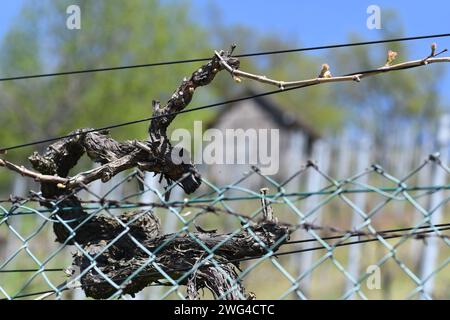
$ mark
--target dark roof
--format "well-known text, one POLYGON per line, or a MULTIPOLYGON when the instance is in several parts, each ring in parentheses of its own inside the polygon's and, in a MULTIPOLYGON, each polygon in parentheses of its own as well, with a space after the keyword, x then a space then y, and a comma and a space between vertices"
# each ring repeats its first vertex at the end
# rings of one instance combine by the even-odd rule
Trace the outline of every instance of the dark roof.
MULTIPOLYGON (((266 96, 258 97, 253 98, 257 105, 265 112, 281 127, 289 129, 299 129, 304 132, 313 140, 320 138, 320 134, 299 115, 292 112, 288 111, 270 98, 266 96)), ((217 115, 207 124, 207 128, 212 128, 219 122, 225 113, 229 113, 232 108, 240 104, 245 103, 245 101, 239 101, 230 104, 223 108, 221 108, 217 115)), ((252 95, 259 94, 253 88, 246 88, 244 91, 245 95, 252 95)))

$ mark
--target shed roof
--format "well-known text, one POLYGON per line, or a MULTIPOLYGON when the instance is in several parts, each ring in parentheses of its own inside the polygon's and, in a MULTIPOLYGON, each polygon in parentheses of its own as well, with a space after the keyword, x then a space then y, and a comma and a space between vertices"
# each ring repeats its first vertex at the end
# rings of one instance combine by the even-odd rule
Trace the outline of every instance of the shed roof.
MULTIPOLYGON (((283 107, 267 96, 261 96, 253 98, 253 100, 260 109, 267 114, 274 122, 281 127, 288 129, 298 129, 302 131, 306 134, 313 140, 320 138, 320 134, 299 115, 290 111, 287 111, 287 108, 283 107)), ((207 128, 215 127, 221 120, 223 116, 237 106, 242 105, 246 101, 240 101, 228 104, 225 108, 221 108, 218 114, 207 124, 207 128)), ((252 88, 246 88, 243 92, 247 95, 254 95, 259 94, 252 88)))

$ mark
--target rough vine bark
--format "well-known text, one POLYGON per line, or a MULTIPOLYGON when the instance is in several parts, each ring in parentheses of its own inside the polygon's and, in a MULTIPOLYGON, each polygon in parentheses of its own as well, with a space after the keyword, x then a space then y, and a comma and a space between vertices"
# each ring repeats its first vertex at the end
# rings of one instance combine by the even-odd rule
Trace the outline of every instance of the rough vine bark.
MULTIPOLYGON (((166 279, 155 266, 161 269, 174 280, 179 280, 184 274, 191 272, 189 277, 179 282, 188 286, 188 298, 197 299, 199 289, 206 288, 211 290, 216 298, 233 299, 240 299, 249 297, 241 283, 237 279, 237 269, 238 263, 233 261, 246 257, 257 257, 268 252, 266 247, 271 247, 278 241, 285 238, 288 232, 287 228, 279 225, 273 221, 265 220, 235 235, 198 232, 190 233, 159 235, 159 222, 150 212, 133 212, 120 220, 135 219, 130 225, 130 230, 112 245, 110 243, 125 229, 119 226, 113 219, 94 220, 88 228, 91 231, 102 230, 101 235, 92 242, 92 233, 87 231, 80 233, 77 242, 84 245, 84 250, 91 256, 99 255, 96 259, 96 269, 92 268, 90 259, 84 254, 80 252, 74 256, 74 266, 82 271, 89 270, 81 279, 81 285, 87 296, 99 299, 108 298, 118 290, 106 280, 105 276, 116 283, 121 284, 137 270, 142 267, 140 272, 129 280, 123 288, 123 294, 135 294, 152 283, 166 279), (211 249, 222 243, 214 252, 213 260, 204 260, 209 255, 201 244, 211 249), (159 248, 155 256, 152 260, 148 252, 153 252, 159 248), (258 240, 251 234, 250 230, 257 235, 258 240)), ((278 250, 275 245, 272 250, 278 250)))
POLYGON ((55 211, 53 218, 60 220, 53 225, 56 241, 68 244, 78 243, 85 251, 75 254, 73 264, 82 274, 80 281, 87 296, 95 298, 107 298, 118 291, 105 277, 121 286, 122 294, 134 294, 147 286, 164 278, 159 269, 175 280, 191 270, 191 275, 180 282, 187 285, 188 298, 197 299, 199 289, 209 288, 216 298, 237 299, 249 297, 238 280, 236 259, 258 256, 265 253, 268 247, 278 250, 272 246, 288 236, 287 228, 278 224, 269 204, 263 199, 264 220, 236 234, 219 234, 212 232, 199 232, 188 234, 161 234, 158 218, 150 211, 136 211, 125 213, 116 218, 100 215, 91 217, 82 208, 77 192, 95 180, 106 182, 120 172, 132 168, 159 174, 170 183, 178 183, 186 193, 193 193, 200 185, 200 174, 192 163, 174 161, 182 150, 174 150, 167 136, 167 128, 175 118, 190 102, 196 89, 209 84, 221 70, 227 70, 238 83, 241 77, 277 86, 282 89, 342 81, 359 81, 363 78, 381 73, 417 67, 433 63, 450 62, 450 57, 438 58, 446 49, 436 53, 436 45, 432 44, 429 56, 419 60, 393 64, 397 53, 390 51, 386 65, 373 70, 336 77, 331 75, 328 65, 323 65, 320 75, 311 79, 290 82, 280 81, 238 70, 240 61, 232 56, 233 47, 229 52, 216 52, 212 59, 183 81, 164 106, 157 101, 153 102, 153 119, 148 128, 149 138, 144 141, 132 140, 119 142, 110 137, 107 131, 97 131, 89 128, 76 130, 68 137, 51 144, 42 155, 36 152, 28 158, 35 172, 0 158, 0 165, 23 175, 36 179, 41 185, 41 204, 55 211), (70 172, 85 153, 92 161, 100 163, 100 167, 71 176, 70 172), (209 255, 204 247, 214 248, 221 243, 204 265, 197 264, 209 255), (95 257, 95 267, 87 256, 95 257), (142 270, 138 275, 131 277, 137 270, 142 270), (155 256, 149 259, 155 250, 155 256))
POLYGON ((28 158, 35 171, 31 171, 2 159, 0 165, 34 178, 41 183, 41 204, 56 211, 52 217, 60 221, 53 224, 56 242, 81 245, 82 250, 74 254, 73 267, 81 272, 80 283, 87 296, 99 299, 108 298, 119 290, 110 281, 121 286, 122 294, 134 294, 146 287, 165 278, 158 269, 163 271, 175 281, 192 269, 190 276, 179 281, 187 286, 187 298, 198 299, 200 289, 208 288, 216 298, 233 299, 252 298, 238 280, 238 263, 232 261, 246 257, 256 257, 264 253, 279 240, 287 237, 288 229, 277 224, 272 215, 265 214, 262 221, 236 234, 220 234, 213 232, 202 232, 162 235, 158 218, 149 210, 140 210, 124 213, 116 218, 104 215, 91 216, 83 210, 77 192, 96 180, 106 182, 120 172, 132 168, 159 174, 170 183, 177 182, 187 194, 194 192, 200 185, 200 175, 192 163, 175 162, 172 153, 181 151, 173 149, 167 136, 167 129, 178 112, 186 108, 198 87, 208 85, 224 67, 224 61, 235 69, 239 68, 239 61, 231 56, 232 50, 214 58, 183 81, 163 107, 157 100, 153 102, 153 119, 148 128, 149 138, 144 141, 131 140, 119 142, 110 137, 107 131, 99 132, 89 128, 75 130, 67 137, 49 145, 42 154, 35 152, 28 158), (101 163, 100 167, 71 176, 70 172, 84 154, 94 162, 101 163), (208 253, 203 246, 211 249, 222 243, 205 262, 208 253), (92 262, 91 257, 95 257, 95 268, 92 262), (152 253, 158 250, 151 262, 152 253), (132 276, 137 270, 141 270, 136 276, 132 276), (257 235, 257 240, 251 233, 257 235))
MULTIPOLYGON (((153 101, 154 111, 153 118, 149 127, 149 139, 145 141, 132 140, 120 142, 113 139, 109 136, 107 131, 97 132, 89 128, 79 129, 71 133, 70 137, 62 139, 50 145, 42 155, 36 152, 28 158, 32 165, 39 174, 31 172, 28 174, 41 182, 42 197, 58 202, 58 216, 63 220, 76 220, 67 224, 72 229, 76 228, 84 219, 88 215, 80 209, 75 209, 81 206, 80 201, 75 194, 79 189, 92 182, 99 179, 104 182, 108 181, 118 173, 131 168, 138 168, 142 170, 159 174, 170 184, 176 182, 183 188, 186 193, 193 193, 200 185, 200 174, 192 163, 188 163, 181 161, 173 161, 180 151, 175 149, 176 155, 166 134, 168 127, 175 117, 175 113, 184 109, 191 100, 196 88, 207 85, 211 82, 219 71, 223 69, 221 60, 215 56, 209 62, 194 72, 189 78, 185 78, 166 104, 162 107, 158 101, 153 101), (92 161, 100 163, 100 167, 68 177, 70 171, 85 153, 92 161)), ((73 239, 67 239, 67 234, 71 233, 64 224, 56 223, 54 227, 58 242, 78 240, 76 234, 73 239)), ((239 61, 231 56, 231 53, 224 53, 224 59, 235 68, 239 68, 239 61)), ((2 159, 3 165, 19 172, 23 169, 2 159)), ((42 204, 53 209, 53 204, 45 200, 42 204)))

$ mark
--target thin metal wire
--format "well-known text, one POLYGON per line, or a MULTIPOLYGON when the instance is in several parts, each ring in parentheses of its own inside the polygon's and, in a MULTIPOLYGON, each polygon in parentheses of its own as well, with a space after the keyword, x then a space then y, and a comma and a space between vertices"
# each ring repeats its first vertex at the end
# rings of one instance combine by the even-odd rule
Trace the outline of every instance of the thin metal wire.
MULTIPOLYGON (((409 236, 413 237, 419 234, 429 233, 435 230, 428 230, 414 233, 410 234, 406 233, 401 235, 390 235, 387 233, 394 233, 398 232, 411 230, 416 229, 421 229, 430 228, 430 226, 422 226, 418 227, 412 227, 393 229, 382 230, 378 231, 379 234, 383 234, 385 239, 397 238, 400 237, 409 236)), ((57 272, 64 271, 66 268, 51 268, 47 269, 24 269, 4 270, 0 270, 0 273, 15 273, 40 272, 57 272)), ((317 239, 311 238, 293 241, 285 241, 282 245, 296 244, 300 243, 313 242, 317 242, 317 239)), ((442 224, 433 225, 440 231, 445 231, 450 229, 450 223, 446 223, 442 224)), ((330 240, 339 239, 347 235, 345 234, 339 234, 339 235, 327 237, 322 237, 322 240, 330 240)), ((365 240, 360 240, 343 244, 344 245, 357 244, 361 243, 370 242, 377 239, 371 239, 368 242, 366 238, 365 240)), ((369 235, 364 235, 359 232, 351 234, 351 237, 358 237, 367 236, 369 235)), ((306 252, 304 251, 289 251, 281 253, 282 255, 287 254, 290 252, 295 253, 306 252)), ((243 260, 239 259, 230 261, 233 262, 237 262, 246 261, 245 257, 243 260)), ((316 247, 311 250, 318 250, 324 247, 316 247)), ((185 270, 180 270, 170 270, 173 271, 183 271, 185 270)), ((256 257, 252 259, 256 259, 260 257, 256 257)), ((277 252, 273 255, 276 256, 277 252)))
MULTIPOLYGON (((315 85, 314 83, 310 83, 286 88, 282 88, 280 89, 242 97, 196 107, 190 108, 167 114, 163 114, 144 118, 96 128, 84 131, 84 134, 118 128, 121 127, 146 122, 156 119, 169 117, 196 111, 198 111, 243 101, 257 98, 281 93, 299 89, 315 85)), ((58 140, 77 136, 80 133, 75 133, 66 135, 38 140, 13 146, 0 148, 0 153, 20 148, 52 142, 58 140)), ((377 69, 367 70, 354 72, 346 75, 369 74, 376 72, 384 72, 383 70, 377 69)), ((397 71, 410 69, 410 66, 400 66, 394 70, 397 71)), ((423 39, 428 36, 416 37, 418 39, 423 39)), ((450 34, 443 34, 439 36, 450 36, 450 34)), ((391 40, 394 41, 401 41, 399 40, 391 40)))
POLYGON ((0 273, 19 273, 38 272, 58 272, 66 270, 63 268, 50 268, 48 269, 21 269, 7 270, 9 269, 4 270, 0 270, 0 273))
MULTIPOLYGON (((115 288, 115 293, 109 298, 114 299, 121 297, 127 284, 140 277, 155 275, 168 289, 158 296, 164 298, 174 294, 183 299, 182 287, 191 276, 206 266, 212 266, 218 270, 223 269, 224 261, 218 259, 217 250, 233 237, 245 231, 250 236, 263 248, 265 254, 228 260, 227 263, 243 263, 237 280, 227 279, 232 283, 243 280, 264 262, 269 262, 292 285, 282 294, 282 298, 292 294, 304 298, 309 296, 299 287, 304 278, 315 272, 318 267, 327 261, 334 265, 343 276, 355 286, 353 290, 343 293, 343 298, 355 293, 367 299, 360 286, 367 276, 363 271, 356 277, 348 272, 346 265, 334 253, 338 248, 375 242, 388 253, 374 264, 380 267, 389 260, 397 263, 401 271, 416 284, 415 292, 419 292, 424 281, 429 281, 439 272, 443 272, 450 261, 445 250, 440 250, 441 260, 431 274, 421 277, 398 256, 397 249, 408 239, 422 239, 426 246, 437 238, 441 239, 441 246, 450 248, 450 241, 447 233, 450 228, 447 217, 439 223, 431 223, 426 218, 444 207, 449 200, 448 185, 406 185, 408 181, 426 167, 432 165, 447 176, 450 172, 437 158, 430 158, 402 178, 396 178, 378 166, 373 166, 344 180, 335 180, 316 166, 307 167, 311 174, 318 174, 325 182, 326 186, 318 190, 299 192, 289 192, 285 191, 286 182, 279 183, 272 178, 264 176, 256 169, 229 185, 219 187, 204 179, 200 195, 184 201, 165 199, 165 192, 160 192, 142 181, 141 177, 132 172, 115 182, 112 188, 116 189, 131 179, 137 179, 144 183, 144 192, 150 192, 157 197, 155 201, 143 202, 136 201, 143 193, 139 191, 111 201, 100 196, 96 199, 85 201, 99 204, 92 208, 79 226, 73 228, 56 214, 59 210, 58 199, 44 199, 39 192, 28 198, 11 197, 0 204, 1 215, 0 225, 3 236, 5 230, 16 246, 0 265, 0 273, 5 275, 0 282, 0 293, 7 299, 26 298, 34 295, 28 292, 34 283, 45 284, 50 289, 36 294, 53 294, 60 300, 64 291, 72 288, 91 271, 103 278, 101 282, 115 288), (105 215, 116 220, 124 229, 93 256, 89 255, 84 246, 77 243, 69 243, 73 237, 56 247, 42 246, 43 237, 53 237, 50 227, 45 234, 43 230, 51 223, 64 225, 73 236, 97 214, 105 215), (141 206, 165 218, 174 216, 180 227, 156 248, 149 249, 129 232, 131 223, 124 223, 113 211, 117 209, 129 210, 141 206), (290 221, 295 220, 299 223, 284 224, 289 227, 289 234, 270 245, 263 242, 251 228, 261 215, 263 207, 248 211, 247 204, 259 203, 263 196, 246 187, 247 180, 259 176, 270 189, 277 191, 263 197, 272 204, 275 214, 291 214, 290 221), (106 276, 96 262, 108 250, 122 237, 128 237, 137 248, 148 255, 148 260, 123 278, 117 277, 113 279, 106 276), (174 239, 181 236, 190 238, 205 253, 192 268, 180 270, 161 268, 156 259, 174 239), (218 212, 242 224, 228 234, 225 239, 213 247, 207 245, 196 235, 200 232, 195 230, 199 217, 218 212), (313 224, 318 208, 328 207, 335 198, 363 217, 364 222, 350 230, 340 229, 335 225, 313 224), (378 229, 373 220, 388 204, 395 201, 408 203, 425 217, 421 220, 414 220, 409 227, 378 229), (62 255, 66 250, 75 250, 88 259, 87 266, 63 285, 56 285, 54 281, 59 272, 68 273, 68 269, 46 267, 50 263, 66 264, 67 260, 62 255), (40 210, 32 207, 38 201, 45 201, 55 209, 48 209, 51 220, 36 214, 30 217, 35 229, 26 232, 14 223, 24 217, 13 213, 40 210), (284 256, 293 257, 299 253, 314 252, 318 259, 297 275, 293 274, 287 263, 288 259, 275 259, 284 256), (371 209, 358 208, 352 201, 351 193, 373 195, 371 209), (440 202, 435 202, 434 207, 422 208, 419 204, 427 201, 426 197, 435 197, 439 194, 443 197, 440 202), (316 197, 314 206, 305 210, 300 209, 302 201, 310 197, 316 197), (302 239, 287 240, 300 229, 311 235, 302 239), (373 175, 377 184, 362 183, 358 180, 367 175, 373 175), (16 273, 22 277, 14 290, 10 289, 12 277, 16 273), (32 269, 23 263, 24 256, 32 259, 32 269), (48 255, 36 254, 34 242, 38 244, 40 251, 47 251, 48 255), (396 187, 379 186, 380 181, 396 187), (181 275, 175 279, 173 271, 181 275), (238 209, 233 207, 240 204, 244 205, 238 209), (6 204, 11 204, 11 208, 6 208, 6 204), (219 207, 220 211, 210 210, 219 207), (396 238, 400 240, 388 241, 396 238)), ((406 223, 392 220, 390 225, 406 223)), ((405 211, 406 216, 413 216, 412 212, 405 211)), ((428 294, 421 293, 426 297, 432 297, 428 294)), ((290 183, 295 181, 284 179, 290 183)))
MULTIPOLYGON (((423 231, 411 233, 389 235, 389 234, 384 235, 384 239, 392 239, 406 237, 418 237, 418 239, 424 239, 427 234, 434 232, 434 230, 427 230, 423 231)), ((289 255, 301 253, 326 249, 325 247, 321 246, 317 246, 317 247, 279 252, 271 254, 271 257, 276 257, 289 255)), ((350 242, 340 243, 336 244, 336 248, 341 247, 352 245, 360 244, 377 241, 379 240, 376 238, 372 238, 368 239, 360 240, 350 242)), ((258 259, 266 255, 259 255, 261 256, 249 257, 243 258, 230 260, 226 262, 218 262, 218 264, 233 263, 237 263, 249 261, 258 259)), ((133 277, 136 278, 156 275, 159 273, 147 273, 143 272, 133 277)), ((192 270, 188 268, 179 268, 177 269, 165 270, 165 272, 179 272, 192 270)), ((439 231, 445 231, 450 230, 450 226, 445 228, 438 228, 439 231)), ((127 278, 114 279, 117 281, 123 281, 127 278)), ((99 285, 107 282, 105 281, 94 284, 99 285)), ((410 230, 415 228, 404 228, 403 230, 410 230)), ((52 293, 55 291, 47 291, 46 293, 52 293)), ((34 294, 27 294, 30 295, 36 295, 40 293, 34 294)), ((379 233, 387 233, 382 231, 379 233)), ((442 237, 449 237, 447 236, 439 236, 442 237)), ((397 230, 401 230, 403 229, 395 229, 397 230)), ((327 238, 321 238, 325 240, 327 238)), ((318 241, 313 239, 312 241, 318 241)), ((157 286, 162 284, 156 284, 157 286)))
MULTIPOLYGON (((156 119, 168 117, 191 112, 212 108, 242 101, 256 98, 280 93, 301 88, 308 86, 309 85, 301 85, 301 86, 264 92, 259 94, 255 94, 239 98, 231 99, 224 101, 187 109, 167 114, 148 117, 131 121, 124 122, 120 123, 87 130, 83 132, 84 134, 89 133, 102 131, 140 123, 147 122, 156 119)), ((73 133, 75 134, 62 135, 57 137, 47 138, 17 145, 6 147, 0 148, 0 153, 20 148, 51 142, 58 140, 77 136, 80 133, 73 133)))
MULTIPOLYGON (((112 71, 139 68, 144 68, 169 65, 181 64, 208 61, 211 58, 193 58, 191 59, 187 59, 157 62, 112 67, 96 68, 48 73, 41 74, 14 76, 0 78, 0 82, 16 80, 20 80, 38 78, 58 76, 89 73, 112 71)), ((241 58, 289 53, 311 51, 357 46, 396 42, 408 41, 425 39, 436 38, 449 37, 450 33, 445 33, 443 34, 437 34, 418 36, 394 38, 370 41, 348 43, 319 46, 301 48, 278 50, 266 51, 240 54, 234 56, 241 58)))
MULTIPOLYGON (((60 211, 69 211, 74 209, 89 210, 97 210, 101 208, 108 209, 130 209, 142 207, 168 208, 173 207, 187 207, 194 208, 213 209, 212 207, 206 206, 201 206, 195 207, 194 204, 199 204, 210 203, 215 198, 195 198, 185 201, 175 200, 164 203, 156 202, 141 202, 121 200, 106 199, 102 198, 97 200, 80 200, 81 203, 90 204, 102 204, 102 206, 82 206, 72 207, 68 206, 60 209, 60 211)), ((393 197, 388 193, 397 190, 397 188, 391 187, 385 187, 379 188, 371 187, 373 188, 344 189, 340 190, 340 194, 375 193, 388 197, 393 197)), ((335 189, 325 188, 322 190, 311 192, 295 192, 285 193, 283 197, 298 197, 298 200, 303 200, 312 196, 329 195, 335 193, 335 189)), ((0 214, 0 218, 8 216, 25 215, 31 215, 51 212, 54 210, 45 208, 33 209, 25 206, 25 211, 11 211, 0 214)), ((444 190, 450 190, 450 184, 442 186, 416 186, 406 187, 404 191, 430 191, 424 195, 431 195, 432 193, 444 190)), ((224 201, 240 201, 261 199, 261 195, 250 195, 248 196, 229 196, 221 198, 224 201)), ((13 201, 35 201, 40 202, 49 200, 45 200, 39 199, 34 196, 28 197, 18 197, 13 201)), ((270 199, 276 198, 278 194, 269 194, 265 196, 270 199)), ((8 203, 12 201, 11 199, 1 199, 0 203, 8 203)), ((396 198, 396 200, 404 200, 401 198, 396 198)), ((49 222, 54 222, 51 218, 49 222)), ((42 215, 43 218, 48 218, 42 215)))

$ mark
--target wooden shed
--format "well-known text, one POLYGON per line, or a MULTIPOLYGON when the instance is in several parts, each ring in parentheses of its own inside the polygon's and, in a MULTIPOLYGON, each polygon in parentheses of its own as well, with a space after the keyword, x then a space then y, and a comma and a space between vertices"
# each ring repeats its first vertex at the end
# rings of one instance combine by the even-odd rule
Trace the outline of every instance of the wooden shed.
MULTIPOLYGON (((280 181, 299 169, 311 152, 314 144, 320 137, 317 131, 304 120, 299 113, 293 113, 291 108, 278 104, 269 97, 265 96, 234 103, 224 106, 214 119, 206 124, 206 129, 217 129, 224 133, 230 129, 256 129, 259 133, 263 133, 262 129, 277 129, 279 133, 279 143, 270 140, 269 149, 279 148, 279 161, 278 170, 270 175, 280 181)), ((206 177, 210 180, 220 185, 230 184, 238 179, 254 165, 259 168, 264 167, 263 163, 251 163, 247 162, 243 164, 217 164, 201 166, 206 177)), ((262 178, 251 177, 245 185, 250 188, 257 188, 262 184, 262 178)), ((242 146, 237 145, 236 153, 248 153, 254 151, 242 146)), ((252 89, 247 89, 239 96, 252 95, 257 93, 252 89)), ((248 135, 247 139, 248 145, 258 145, 258 141, 248 141, 256 138, 248 135)))

